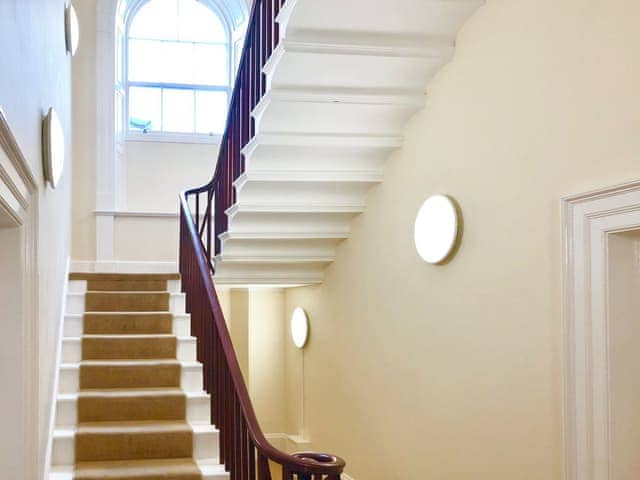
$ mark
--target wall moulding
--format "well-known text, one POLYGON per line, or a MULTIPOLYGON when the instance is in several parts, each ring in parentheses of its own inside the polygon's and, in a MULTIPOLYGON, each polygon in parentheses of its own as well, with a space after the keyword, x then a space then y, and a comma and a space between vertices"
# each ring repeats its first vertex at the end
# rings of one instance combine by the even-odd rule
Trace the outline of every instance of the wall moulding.
POLYGON ((30 203, 30 196, 37 188, 37 181, 12 132, 8 120, 0 107, 0 227, 13 226, 19 226, 24 223, 25 215, 30 203))
POLYGON ((611 423, 609 377, 609 317, 607 305, 607 245, 609 234, 640 228, 640 181, 562 198, 563 255, 563 396, 565 480, 611 480, 611 448, 610 443, 611 423))

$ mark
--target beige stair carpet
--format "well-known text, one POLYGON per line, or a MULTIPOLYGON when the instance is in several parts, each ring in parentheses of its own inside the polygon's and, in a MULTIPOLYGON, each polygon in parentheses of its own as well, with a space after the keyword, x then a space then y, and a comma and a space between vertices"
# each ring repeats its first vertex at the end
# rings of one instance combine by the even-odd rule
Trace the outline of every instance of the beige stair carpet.
POLYGON ((88 290, 85 296, 85 308, 80 369, 80 388, 77 405, 78 425, 75 440, 76 456, 74 474, 75 480, 201 480, 201 474, 193 458, 193 432, 186 420, 186 394, 180 389, 181 367, 177 359, 177 338, 173 335, 167 281, 180 278, 173 275, 71 274, 72 280, 87 280, 88 290))

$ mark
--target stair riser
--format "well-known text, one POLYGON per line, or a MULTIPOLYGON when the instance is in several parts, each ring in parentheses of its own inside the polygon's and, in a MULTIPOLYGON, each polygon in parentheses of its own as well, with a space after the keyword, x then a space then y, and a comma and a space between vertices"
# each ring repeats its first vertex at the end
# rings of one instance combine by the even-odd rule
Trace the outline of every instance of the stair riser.
MULTIPOLYGON (((170 324, 170 329, 160 328, 154 328, 152 323, 140 324, 138 327, 132 326, 126 330, 119 328, 115 328, 112 330, 107 329, 96 331, 86 332, 96 334, 104 334, 137 333, 142 334, 165 333, 172 333, 173 335, 185 337, 190 335, 190 316, 187 314, 174 314, 170 324)), ((68 338, 82 336, 84 332, 84 320, 82 314, 66 314, 64 322, 64 337, 68 338)), ((129 320, 122 323, 130 322, 129 320)))
MULTIPOLYGON (((194 396, 187 396, 186 403, 186 417, 188 422, 192 424, 210 424, 210 404, 208 395, 204 395, 194 396)), ((56 427, 69 427, 78 424, 77 396, 72 397, 64 396, 56 401, 56 427)))
MULTIPOLYGON (((206 430, 208 431, 197 431, 193 432, 193 443, 192 447, 193 457, 197 460, 205 460, 218 463, 219 439, 218 431, 206 430)), ((54 433, 52 453, 52 465, 57 466, 72 465, 75 461, 75 435, 62 435, 54 433)), ((170 453, 164 458, 174 458, 178 452, 170 453)), ((187 456, 191 456, 190 452, 187 456)))
MULTIPOLYGON (((180 373, 180 378, 179 385, 172 385, 181 387, 185 392, 197 392, 202 390, 202 365, 190 365, 188 366, 183 366, 180 373)), ((77 365, 71 366, 63 365, 60 371, 59 393, 77 393, 79 390, 79 369, 77 365)), ((143 385, 137 385, 138 389, 144 387, 143 385)), ((168 385, 154 385, 158 387, 166 386, 168 385)))
MULTIPOLYGON (((401 126, 415 113, 421 108, 422 104, 410 105, 363 103, 320 102, 311 98, 306 101, 300 102, 281 100, 273 100, 259 110, 260 104, 254 112, 257 131, 262 132, 290 134, 291 133, 310 133, 331 134, 335 133, 381 135, 398 134, 402 132, 401 126), (298 112, 295 116, 290 115, 292 111, 298 112)), ((376 102, 375 96, 366 100, 370 102, 376 102)), ((401 99, 397 102, 405 101, 401 99)))
MULTIPOLYGON (((62 349, 62 363, 76 363, 82 360, 119 359, 134 358, 133 349, 136 345, 132 343, 129 350, 121 350, 111 349, 112 353, 105 352, 101 355, 83 355, 82 343, 81 338, 64 338, 62 349)), ((146 356, 141 356, 138 350, 137 354, 137 358, 159 359, 164 358, 168 359, 172 358, 176 358, 180 361, 196 361, 196 338, 188 337, 186 338, 178 338, 176 348, 173 354, 168 356, 164 354, 164 350, 159 348, 155 350, 149 350, 146 356)))
MULTIPOLYGON (((67 296, 67 314, 82 314, 86 311, 102 311, 106 312, 117 311, 127 312, 162 311, 169 311, 175 314, 185 314, 185 298, 184 294, 178 293, 171 293, 169 296, 168 305, 164 302, 142 304, 132 300, 122 302, 118 304, 114 303, 100 304, 95 299, 91 299, 85 308, 85 294, 79 293, 69 293, 67 296), (107 310, 107 305, 113 305, 114 310, 107 310), (89 310, 92 308, 98 308, 101 310, 89 310), (151 308, 151 310, 145 310, 145 308, 151 308)), ((93 295, 89 293, 86 295, 93 295)))

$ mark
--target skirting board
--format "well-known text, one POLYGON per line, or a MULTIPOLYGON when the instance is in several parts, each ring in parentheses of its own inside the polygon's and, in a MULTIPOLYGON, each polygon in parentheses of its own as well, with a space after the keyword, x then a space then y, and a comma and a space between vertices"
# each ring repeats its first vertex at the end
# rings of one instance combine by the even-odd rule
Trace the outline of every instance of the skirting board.
POLYGON ((47 435, 47 441, 45 453, 43 479, 49 479, 50 475, 52 458, 53 438, 53 434, 55 427, 56 407, 59 385, 59 377, 62 351, 62 340, 64 333, 64 319, 66 311, 66 305, 69 282, 70 262, 68 258, 67 263, 64 281, 63 294, 59 319, 58 336, 56 343, 54 373, 52 396, 50 400, 49 421, 47 435))
POLYGON ((90 273, 94 272, 99 273, 173 273, 178 272, 178 266, 177 262, 143 262, 121 261, 72 261, 71 266, 71 271, 75 272, 90 273))

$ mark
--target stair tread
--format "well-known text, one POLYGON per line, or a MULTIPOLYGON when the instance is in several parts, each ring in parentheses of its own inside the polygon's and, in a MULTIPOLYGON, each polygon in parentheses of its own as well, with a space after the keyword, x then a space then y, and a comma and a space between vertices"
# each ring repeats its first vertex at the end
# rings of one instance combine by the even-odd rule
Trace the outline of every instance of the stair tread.
POLYGON ((75 399, 81 396, 112 396, 116 397, 123 396, 146 396, 176 394, 183 394, 190 398, 195 398, 200 397, 204 398, 210 396, 204 391, 197 391, 195 392, 185 391, 180 387, 137 387, 133 388, 95 388, 83 389, 75 393, 62 393, 57 395, 58 400, 64 400, 75 399))
POLYGON ((179 273, 97 273, 93 272, 89 273, 73 272, 69 274, 69 280, 110 280, 114 281, 121 280, 125 281, 138 280, 144 281, 145 280, 179 280, 181 277, 179 273))
POLYGON ((142 397, 163 396, 176 395, 174 396, 187 395, 181 388, 175 387, 153 387, 151 388, 112 389, 88 389, 82 390, 78 393, 78 397, 90 398, 93 397, 108 397, 112 398, 129 397, 142 397))
POLYGON ((88 434, 119 434, 124 433, 128 434, 145 433, 159 433, 192 431, 191 426, 184 420, 128 420, 124 421, 81 422, 77 425, 77 435, 88 434))
POLYGON ((108 359, 106 360, 85 360, 73 365, 96 366, 145 366, 168 365, 176 365, 174 364, 189 365, 195 364, 198 362, 188 362, 175 359, 108 359))

